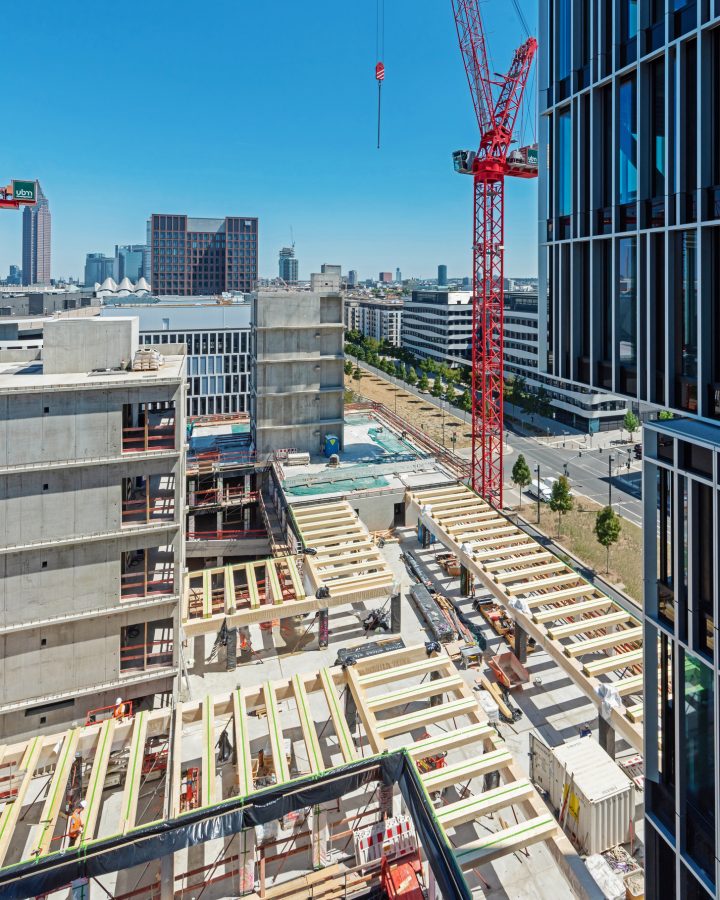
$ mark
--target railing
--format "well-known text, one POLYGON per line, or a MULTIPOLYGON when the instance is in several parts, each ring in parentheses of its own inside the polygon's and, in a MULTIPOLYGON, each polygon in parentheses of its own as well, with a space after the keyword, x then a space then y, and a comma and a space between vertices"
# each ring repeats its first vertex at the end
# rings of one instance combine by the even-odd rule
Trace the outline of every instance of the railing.
POLYGON ((173 638, 168 638, 120 648, 120 672, 130 669, 138 669, 159 668, 171 666, 173 661, 173 638))
POLYGON ((221 529, 213 531, 212 530, 204 531, 188 531, 186 535, 187 540, 192 541, 231 540, 267 539, 268 535, 265 529, 251 529, 243 530, 221 529))
POLYGON ((132 597, 141 597, 157 595, 174 595, 174 579, 165 579, 147 575, 143 572, 125 573, 121 575, 121 599, 126 599, 132 597))
POLYGON ((124 453, 134 453, 148 451, 176 449, 175 426, 174 421, 167 425, 150 426, 146 423, 143 427, 123 427, 122 442, 122 449, 124 453))
POLYGON ((195 508, 215 506, 222 504, 222 503, 239 502, 253 503, 258 501, 259 497, 259 491, 245 491, 243 487, 230 486, 226 486, 223 492, 218 487, 200 491, 191 491, 189 495, 188 505, 195 508))
POLYGON ((171 493, 168 497, 156 496, 134 500, 126 500, 122 502, 122 524, 139 524, 155 521, 173 521, 175 513, 174 497, 171 493))
POLYGON ((216 466, 249 465, 256 463, 256 452, 249 450, 239 450, 231 451, 214 450, 193 454, 187 456, 187 471, 194 471, 203 468, 210 470, 216 466))
MULTIPOLYGON (((117 704, 107 706, 88 710, 85 723, 86 726, 112 718, 117 704)), ((133 716, 133 700, 121 702, 124 708, 123 718, 133 716)))

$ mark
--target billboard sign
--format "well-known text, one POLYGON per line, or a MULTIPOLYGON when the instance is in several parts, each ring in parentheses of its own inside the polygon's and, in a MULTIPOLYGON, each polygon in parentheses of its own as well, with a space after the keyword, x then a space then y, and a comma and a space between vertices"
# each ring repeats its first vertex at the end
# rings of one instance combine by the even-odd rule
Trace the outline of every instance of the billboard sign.
POLYGON ((37 200, 37 181, 25 181, 13 180, 12 184, 13 192, 13 199, 22 203, 34 204, 37 200))

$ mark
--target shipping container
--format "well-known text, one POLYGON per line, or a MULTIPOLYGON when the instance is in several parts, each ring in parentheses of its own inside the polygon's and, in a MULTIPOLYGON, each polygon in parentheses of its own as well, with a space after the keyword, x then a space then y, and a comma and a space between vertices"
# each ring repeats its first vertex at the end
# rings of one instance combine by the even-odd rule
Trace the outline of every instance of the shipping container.
POLYGON ((629 841, 635 816, 635 786, 610 756, 590 737, 580 738, 551 749, 532 733, 530 739, 530 760, 531 778, 536 785, 548 793, 549 800, 566 832, 573 837, 580 852, 588 854, 600 853, 615 846, 629 841))

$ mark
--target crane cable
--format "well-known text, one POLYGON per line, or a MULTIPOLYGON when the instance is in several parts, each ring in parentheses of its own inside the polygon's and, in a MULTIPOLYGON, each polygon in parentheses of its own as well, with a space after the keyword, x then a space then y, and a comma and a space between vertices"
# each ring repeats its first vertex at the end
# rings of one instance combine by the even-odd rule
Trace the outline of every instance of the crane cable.
POLYGON ((382 85, 385 75, 385 69, 383 60, 384 54, 385 20, 385 0, 376 0, 376 60, 375 75, 378 86, 377 138, 377 149, 380 150, 381 140, 381 93, 382 85))
POLYGON ((516 12, 521 25, 524 30, 527 38, 531 36, 531 32, 526 19, 519 4, 518 0, 512 0, 514 8, 516 12))

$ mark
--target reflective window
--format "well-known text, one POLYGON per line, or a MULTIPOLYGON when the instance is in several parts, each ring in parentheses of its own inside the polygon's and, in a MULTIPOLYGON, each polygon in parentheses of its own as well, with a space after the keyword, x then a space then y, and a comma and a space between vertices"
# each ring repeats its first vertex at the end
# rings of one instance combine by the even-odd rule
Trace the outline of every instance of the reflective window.
POLYGON ((557 58, 557 79, 561 80, 565 78, 570 74, 571 36, 571 0, 557 0, 557 31, 556 29, 558 51, 557 58))
POLYGON ((697 411, 697 372, 698 350, 697 297, 697 240, 696 231, 684 231, 678 236, 680 256, 675 296, 676 325, 675 338, 676 369, 679 373, 678 394, 676 401, 681 408, 691 411, 697 411))
POLYGON ((619 93, 619 150, 618 157, 619 203, 627 203, 635 201, 637 196, 637 126, 635 80, 633 76, 620 82, 619 93))
POLYGON ((659 536, 658 559, 658 612, 660 620, 671 627, 674 625, 675 613, 673 601, 673 593, 674 581, 673 577, 674 565, 673 555, 674 537, 674 518, 673 514, 674 500, 673 480, 671 471, 658 467, 657 472, 658 506, 658 532, 659 536))
POLYGON ((558 151, 557 155, 558 215, 563 216, 571 215, 572 210, 572 137, 570 112, 568 110, 560 113, 558 120, 558 151))
POLYGON ((651 192, 652 197, 662 197, 665 192, 665 82, 664 59, 658 59, 651 64, 650 73, 652 104, 650 114, 651 119, 649 152, 651 192))
POLYGON ((619 346, 619 358, 621 366, 634 368, 637 361, 637 299, 636 276, 636 238, 622 238, 618 243, 618 308, 616 324, 619 346))

